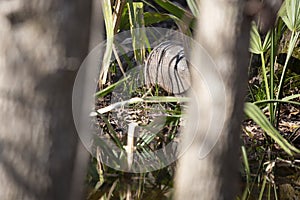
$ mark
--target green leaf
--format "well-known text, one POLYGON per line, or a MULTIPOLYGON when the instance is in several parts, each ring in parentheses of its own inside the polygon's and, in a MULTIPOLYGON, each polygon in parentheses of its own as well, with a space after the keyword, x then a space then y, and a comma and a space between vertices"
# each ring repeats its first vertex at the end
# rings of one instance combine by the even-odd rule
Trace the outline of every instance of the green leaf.
POLYGON ((113 127, 107 118, 102 115, 99 115, 103 121, 104 121, 107 126, 108 130, 108 133, 115 143, 117 147, 119 147, 120 150, 125 150, 123 146, 122 141, 119 139, 118 134, 114 129, 113 127))
POLYGON ((266 52, 271 46, 271 32, 269 31, 265 37, 264 39, 263 46, 262 45, 263 52, 266 52))
POLYGON ((245 146, 243 146, 241 147, 243 160, 245 172, 246 172, 247 184, 251 183, 250 182, 250 178, 251 176, 249 163, 247 154, 245 146))
POLYGON ((144 27, 145 27, 143 7, 143 3, 141 2, 136 2, 132 3, 128 2, 129 17, 130 27, 132 39, 132 43, 134 52, 135 60, 140 64, 144 63, 146 50, 145 45, 150 46, 144 27))
POLYGON ((195 0, 187 0, 187 3, 189 8, 195 17, 197 17, 199 13, 199 11, 197 3, 195 0))
POLYGON ((127 80, 129 80, 127 79, 131 76, 128 76, 124 78, 115 83, 114 83, 100 91, 99 90, 96 94, 95 92, 95 97, 100 98, 105 96, 114 90, 115 88, 116 87, 127 80))
POLYGON ((300 31, 300 1, 298 0, 285 0, 284 5, 283 5, 281 10, 280 10, 279 14, 287 26, 291 31, 300 31))
MULTIPOLYGON (((283 100, 273 99, 267 100, 263 100, 254 102, 255 105, 263 104, 268 103, 281 103, 292 104, 300 106, 300 102, 293 101, 289 101, 294 98, 291 97, 286 99, 288 99, 287 101, 284 97, 283 100)), ((297 98, 296 96, 295 98, 297 98)))
POLYGON ((271 37, 270 32, 268 32, 264 39, 264 41, 262 44, 262 40, 258 31, 257 25, 254 23, 253 22, 250 36, 250 49, 249 47, 250 52, 256 54, 260 54, 265 52, 270 48, 271 44, 271 37))
POLYGON ((296 32, 292 31, 292 32, 288 49, 287 55, 283 69, 280 79, 279 85, 278 88, 278 92, 276 96, 276 99, 279 99, 281 95, 282 90, 285 76, 287 69, 288 63, 292 55, 294 48, 296 47, 297 41, 299 37, 300 32, 296 32))
POLYGON ((122 16, 120 20, 119 29, 122 30, 128 30, 130 28, 129 19, 128 8, 126 5, 123 9, 122 16))
POLYGON ((157 4, 166 10, 171 14, 182 20, 187 24, 189 25, 193 23, 195 19, 195 18, 191 13, 186 10, 167 0, 154 0, 157 4))
POLYGON ((107 38, 106 43, 106 48, 104 54, 101 71, 100 72, 99 81, 101 84, 105 84, 106 82, 107 75, 110 64, 111 54, 112 56, 113 44, 114 32, 113 17, 112 13, 111 4, 110 0, 103 0, 102 5, 103 12, 106 30, 106 34, 107 38))
MULTIPOLYGON (((173 18, 168 14, 162 13, 149 12, 145 12, 144 15, 144 22, 145 26, 147 26, 171 19, 173 18)), ((122 30, 126 30, 130 28, 129 17, 128 19, 128 12, 126 16, 125 13, 120 24, 120 29, 122 30), (127 20, 126 18, 127 16, 127 20)))
POLYGON ((257 27, 255 23, 254 24, 253 22, 252 27, 250 34, 250 49, 249 47, 250 52, 256 54, 260 54, 261 52, 262 47, 260 35, 259 35, 257 27))
POLYGON ((284 97, 282 100, 289 101, 296 98, 300 98, 300 94, 294 94, 296 95, 292 95, 284 97))
POLYGON ((166 20, 173 19, 170 16, 170 15, 162 13, 157 13, 145 12, 144 17, 145 22, 145 26, 149 26, 149 25, 161 22, 166 20))
POLYGON ((267 133, 284 151, 290 155, 293 155, 293 153, 300 153, 300 150, 299 150, 292 145, 275 129, 262 112, 255 104, 251 103, 245 103, 244 111, 248 117, 249 117, 267 133))
POLYGON ((292 32, 292 35, 290 39, 288 50, 286 59, 287 61, 285 62, 289 62, 288 61, 292 55, 293 52, 296 46, 298 40, 299 34, 300 32, 296 32, 297 33, 293 34, 294 32, 292 32))

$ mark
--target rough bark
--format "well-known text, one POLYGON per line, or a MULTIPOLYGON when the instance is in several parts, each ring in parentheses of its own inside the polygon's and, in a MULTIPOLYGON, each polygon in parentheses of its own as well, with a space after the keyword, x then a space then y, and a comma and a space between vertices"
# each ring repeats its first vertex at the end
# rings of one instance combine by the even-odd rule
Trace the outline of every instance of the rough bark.
POLYGON ((195 49, 192 55, 192 62, 197 64, 196 69, 192 69, 192 88, 194 96, 189 113, 190 120, 187 121, 187 128, 183 134, 183 146, 187 146, 192 139, 193 141, 181 158, 179 162, 176 179, 176 189, 175 196, 177 200, 187 199, 191 200, 196 199, 214 199, 218 200, 225 199, 234 199, 238 189, 239 151, 239 143, 240 125, 243 109, 243 102, 247 77, 249 35, 250 29, 250 20, 244 16, 243 6, 245 1, 241 0, 200 0, 200 13, 197 30, 196 39, 207 51, 216 65, 216 71, 215 75, 207 74, 205 67, 214 67, 205 62, 208 59, 201 59, 200 50, 195 49), (223 84, 225 90, 226 96, 221 93, 210 103, 211 101, 208 89, 196 74, 200 71, 204 79, 216 79, 219 74, 224 84, 216 83, 214 89, 222 91, 221 87, 223 84), (200 153, 204 141, 209 142, 212 144, 216 141, 214 148, 203 158, 200 153), (224 123, 218 118, 210 120, 211 112, 214 110, 221 115, 225 113, 224 123), (215 127, 220 127, 221 133, 216 133, 219 129, 215 127), (197 122, 200 125, 194 129, 197 122))
POLYGON ((0 1, 0 110, 0 196, 0 200, 27 199, 34 200, 47 199, 64 200, 69 198, 74 160, 78 141, 72 118, 71 92, 77 69, 88 51, 88 42, 91 4, 89 0, 79 1, 63 0, 34 0, 28 1, 18 0, 0 1))

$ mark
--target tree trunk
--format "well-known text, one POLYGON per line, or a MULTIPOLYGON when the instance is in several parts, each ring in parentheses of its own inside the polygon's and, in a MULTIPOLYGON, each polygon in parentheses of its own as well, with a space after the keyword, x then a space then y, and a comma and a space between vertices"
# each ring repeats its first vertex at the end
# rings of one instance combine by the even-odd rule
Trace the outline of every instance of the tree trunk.
POLYGON ((211 57, 216 66, 211 65, 204 57, 206 55, 199 55, 200 49, 196 49, 192 54, 192 63, 199 63, 196 69, 192 69, 192 90, 195 95, 189 111, 190 120, 188 120, 186 127, 188 127, 183 134, 183 148, 188 147, 179 161, 176 179, 176 188, 175 197, 179 200, 186 199, 190 200, 197 199, 215 199, 219 200, 224 199, 234 199, 238 189, 240 123, 242 118, 244 97, 246 87, 248 59, 248 51, 250 27, 250 19, 244 16, 244 0, 200 0, 200 13, 196 37, 196 41, 200 42, 211 57), (200 71, 202 79, 201 81, 198 75, 200 71), (211 68, 214 68, 215 73, 212 73, 211 68))
POLYGON ((33 200, 49 199, 62 200, 69 199, 72 179, 72 172, 74 168, 74 162, 78 140, 72 117, 72 103, 71 96, 73 83, 78 67, 88 51, 88 44, 91 5, 89 0, 80 1, 62 0, 34 0, 28 1, 16 0, 6 1, 0 1, 0 111, 0 120, 2 124, 0 128, 0 200, 28 199, 33 200))

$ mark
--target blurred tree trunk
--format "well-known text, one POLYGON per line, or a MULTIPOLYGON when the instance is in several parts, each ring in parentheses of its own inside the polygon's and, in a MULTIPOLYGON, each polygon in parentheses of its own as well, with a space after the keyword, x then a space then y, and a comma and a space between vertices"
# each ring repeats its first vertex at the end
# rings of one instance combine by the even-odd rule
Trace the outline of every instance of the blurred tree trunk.
POLYGON ((192 63, 199 63, 197 70, 193 70, 193 78, 198 71, 199 70, 204 79, 215 79, 218 74, 222 77, 222 84, 216 82, 214 86, 214 91, 222 91, 221 85, 223 84, 226 94, 225 98, 221 92, 218 97, 214 97, 216 103, 210 103, 210 91, 198 78, 194 78, 193 87, 195 97, 189 110, 189 115, 190 119, 187 123, 187 128, 183 135, 183 146, 188 145, 189 141, 194 140, 180 159, 177 172, 175 197, 179 200, 186 199, 190 200, 203 199, 207 200, 235 199, 238 190, 239 152, 240 123, 242 118, 243 110, 244 96, 246 89, 248 58, 248 53, 250 26, 250 21, 249 17, 244 16, 244 0, 200 0, 200 13, 196 37, 196 40, 201 43, 210 55, 216 66, 216 73, 214 75, 206 74, 205 67, 215 67, 209 65, 199 54, 200 50, 195 50, 192 54, 192 63), (204 158, 200 156, 200 151, 203 146, 203 140, 212 144, 216 141, 216 145, 204 158), (225 119, 224 123, 218 119, 212 119, 212 124, 209 119, 213 110, 220 115, 224 115, 225 119), (196 130, 192 128, 195 123, 200 123, 200 126, 196 130), (214 131, 218 131, 216 127, 220 127, 220 134, 214 131), (193 138, 195 130, 196 132, 195 138, 193 138), (205 115, 199 116, 200 113, 205 115))
POLYGON ((71 96, 73 83, 77 70, 88 51, 91 3, 89 0, 32 0, 28 1, 18 0, 5 0, 0 2, 0 117, 0 200, 32 199, 41 200, 47 199, 64 200, 69 199, 78 139, 73 122, 71 96))

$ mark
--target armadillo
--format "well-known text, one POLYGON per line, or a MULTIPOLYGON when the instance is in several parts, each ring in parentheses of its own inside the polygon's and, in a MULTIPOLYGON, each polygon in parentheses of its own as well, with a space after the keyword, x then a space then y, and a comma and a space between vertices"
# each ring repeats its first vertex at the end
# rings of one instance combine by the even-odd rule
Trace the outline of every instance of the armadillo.
POLYGON ((146 86, 156 85, 156 84, 162 88, 169 93, 172 93, 176 96, 184 96, 187 91, 191 85, 191 76, 189 68, 185 57, 183 45, 179 43, 177 43, 170 41, 166 41, 161 43, 152 50, 149 55, 146 61, 144 70, 145 82, 146 86))

